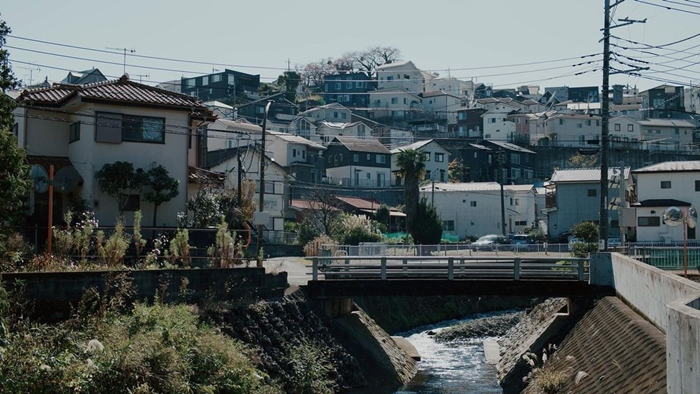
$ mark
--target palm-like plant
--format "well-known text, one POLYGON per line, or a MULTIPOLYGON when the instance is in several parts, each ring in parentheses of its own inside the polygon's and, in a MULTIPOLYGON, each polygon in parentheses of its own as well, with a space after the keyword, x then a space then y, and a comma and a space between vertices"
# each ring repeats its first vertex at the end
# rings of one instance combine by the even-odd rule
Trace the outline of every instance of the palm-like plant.
POLYGON ((406 149, 399 152, 397 156, 397 165, 398 169, 397 173, 404 181, 404 198, 406 218, 406 229, 409 234, 413 233, 419 199, 419 184, 426 174, 425 164, 427 157, 425 153, 414 149, 406 149))

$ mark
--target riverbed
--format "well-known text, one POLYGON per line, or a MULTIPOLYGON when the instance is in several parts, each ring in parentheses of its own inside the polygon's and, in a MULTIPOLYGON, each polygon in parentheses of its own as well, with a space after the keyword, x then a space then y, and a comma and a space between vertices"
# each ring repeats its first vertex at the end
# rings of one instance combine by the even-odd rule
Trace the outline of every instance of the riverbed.
POLYGON ((415 330, 398 334, 413 344, 420 355, 422 360, 418 363, 419 371, 409 384, 395 394, 471 393, 498 394, 502 393, 502 389, 499 385, 495 366, 487 364, 484 353, 483 344, 484 340, 494 340, 496 337, 483 337, 443 342, 435 340, 434 334, 460 323, 497 314, 482 314, 459 320, 453 320, 440 323, 436 325, 421 327, 415 330))

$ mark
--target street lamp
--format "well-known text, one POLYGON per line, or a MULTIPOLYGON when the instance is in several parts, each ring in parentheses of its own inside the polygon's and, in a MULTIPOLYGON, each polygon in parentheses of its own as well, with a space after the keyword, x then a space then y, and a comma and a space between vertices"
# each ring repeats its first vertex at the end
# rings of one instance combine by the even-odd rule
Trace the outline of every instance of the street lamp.
POLYGON ((256 222, 258 228, 257 249, 258 253, 257 260, 257 268, 263 268, 263 252, 262 248, 263 232, 263 227, 264 223, 263 216, 264 204, 265 182, 264 178, 265 174, 265 147, 266 127, 266 123, 271 101, 268 101, 265 107, 262 127, 260 161, 260 181, 259 204, 259 214, 256 222))

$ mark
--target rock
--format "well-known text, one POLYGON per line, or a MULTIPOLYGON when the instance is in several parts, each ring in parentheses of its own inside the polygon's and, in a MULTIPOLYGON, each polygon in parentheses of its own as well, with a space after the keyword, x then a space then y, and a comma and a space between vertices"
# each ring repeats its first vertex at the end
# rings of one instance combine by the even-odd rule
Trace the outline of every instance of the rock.
POLYGON ((435 335, 436 341, 447 341, 464 340, 481 337, 492 337, 503 336, 525 316, 525 312, 515 312, 501 315, 479 318, 462 323, 443 330, 435 335))

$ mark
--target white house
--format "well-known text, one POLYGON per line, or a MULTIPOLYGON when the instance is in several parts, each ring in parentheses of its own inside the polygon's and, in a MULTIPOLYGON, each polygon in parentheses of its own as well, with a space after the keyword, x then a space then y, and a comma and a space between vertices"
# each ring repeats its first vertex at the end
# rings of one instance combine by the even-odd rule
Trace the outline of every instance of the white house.
POLYGON ((610 118, 609 129, 609 133, 613 148, 617 144, 627 144, 625 143, 637 144, 637 149, 647 149, 651 151, 692 151, 696 150, 693 142, 693 133, 694 125, 688 121, 673 119, 654 119, 638 120, 624 116, 610 118))
POLYGON ((424 92, 422 102, 424 111, 431 113, 435 119, 446 121, 447 124, 451 125, 457 123, 457 110, 462 107, 462 100, 461 96, 442 91, 424 92))
POLYGON ((315 132, 311 137, 311 141, 318 143, 326 147, 335 137, 340 136, 352 137, 362 139, 372 139, 376 140, 376 138, 372 136, 372 130, 363 122, 341 123, 322 121, 317 124, 315 132))
POLYGON ((425 163, 426 171, 425 179, 432 180, 439 182, 448 182, 448 177, 449 158, 451 153, 438 142, 435 140, 431 139, 429 140, 419 141, 412 144, 398 147, 391 150, 391 158, 392 184, 400 185, 396 178, 396 171, 398 171, 397 161, 397 157, 400 152, 410 149, 416 150, 424 153, 427 159, 425 163))
MULTIPOLYGON (((67 206, 69 194, 88 202, 102 225, 113 226, 120 212, 120 205, 128 224, 133 223, 133 213, 138 210, 142 211, 145 225, 151 225, 149 218, 153 217, 154 206, 143 198, 143 192, 125 191, 121 203, 101 191, 94 174, 106 165, 120 161, 132 163, 134 167, 148 170, 153 163, 164 166, 169 176, 179 181, 178 195, 158 208, 156 226, 177 226, 177 212, 185 211, 189 168, 196 165, 199 157, 197 129, 214 120, 212 112, 195 98, 131 81, 125 74, 120 79, 81 85, 58 84, 48 87, 24 90, 17 98, 18 107, 15 111, 19 146, 29 152, 29 163, 41 162, 48 166, 55 163, 65 167, 71 167, 79 174, 80 182, 74 190, 65 190, 54 198, 54 212, 60 217, 67 206)), ((45 193, 32 196, 37 206, 48 207, 48 199, 45 193)))
POLYGON ((472 98, 474 93, 474 81, 463 81, 453 77, 439 77, 426 81, 425 91, 426 93, 438 91, 442 91, 453 95, 468 98, 472 98))
POLYGON ((555 114, 544 120, 545 134, 550 140, 552 145, 557 146, 584 147, 591 147, 590 142, 600 140, 601 128, 601 117, 590 115, 568 114, 555 114))
MULTIPOLYGON (((683 240, 682 226, 671 227, 664 224, 662 216, 665 209, 671 206, 676 206, 685 210, 691 206, 697 209, 700 207, 700 161, 679 161, 677 162, 665 162, 641 168, 632 171, 636 186, 637 203, 632 205, 636 212, 635 222, 637 233, 637 241, 642 242, 646 241, 679 242, 683 240)), ((695 228, 688 228, 688 240, 694 241, 698 239, 695 228)))
POLYGON ((416 94, 401 87, 389 88, 369 92, 370 98, 370 106, 373 110, 375 119, 385 117, 400 118, 404 118, 408 117, 410 112, 416 110, 422 110, 422 98, 416 94))
POLYGON ((435 206, 443 221, 443 230, 463 238, 470 236, 480 236, 488 234, 502 234, 501 218, 501 200, 504 204, 506 233, 511 234, 520 232, 526 227, 534 224, 536 220, 536 191, 533 185, 504 185, 504 200, 500 199, 500 184, 493 182, 484 182, 480 183, 442 183, 428 184, 420 188, 420 196, 435 206))
POLYGON ((483 121, 483 138, 491 140, 507 141, 516 133, 516 126, 514 122, 508 119, 508 114, 518 109, 510 104, 499 103, 482 115, 483 121))
POLYGON ((419 94, 425 91, 425 76, 423 72, 415 66, 413 62, 409 61, 384 64, 376 68, 377 78, 377 89, 382 90, 399 88, 415 94, 419 94))
POLYGON ((207 151, 213 151, 236 148, 243 146, 249 146, 257 141, 261 141, 262 131, 262 127, 251 123, 243 119, 233 120, 219 118, 215 122, 211 123, 207 126, 207 151))

